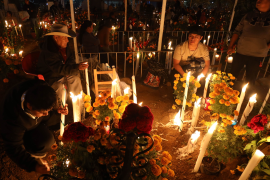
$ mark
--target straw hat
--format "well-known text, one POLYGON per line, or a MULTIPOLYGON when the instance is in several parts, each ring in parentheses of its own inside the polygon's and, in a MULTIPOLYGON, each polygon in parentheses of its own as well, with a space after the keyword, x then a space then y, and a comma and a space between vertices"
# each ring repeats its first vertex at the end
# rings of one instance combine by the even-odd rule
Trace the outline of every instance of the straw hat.
POLYGON ((66 25, 60 24, 53 24, 51 27, 51 32, 46 34, 46 36, 53 35, 63 36, 70 37, 76 37, 76 33, 73 31, 69 29, 68 28, 66 25))

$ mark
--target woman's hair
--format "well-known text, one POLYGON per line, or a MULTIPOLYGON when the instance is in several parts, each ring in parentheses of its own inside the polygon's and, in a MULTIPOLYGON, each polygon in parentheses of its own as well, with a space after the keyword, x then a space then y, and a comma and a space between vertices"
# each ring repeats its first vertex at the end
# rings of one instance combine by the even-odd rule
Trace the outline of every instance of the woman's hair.
POLYGON ((91 21, 87 20, 85 20, 80 29, 79 35, 78 38, 79 43, 82 44, 82 39, 83 35, 86 31, 87 28, 92 26, 93 24, 91 21))
POLYGON ((55 106, 57 102, 57 97, 56 93, 53 88, 47 85, 39 84, 30 88, 27 92, 25 96, 25 103, 29 103, 33 109, 34 110, 40 111, 41 110, 48 110, 55 106))

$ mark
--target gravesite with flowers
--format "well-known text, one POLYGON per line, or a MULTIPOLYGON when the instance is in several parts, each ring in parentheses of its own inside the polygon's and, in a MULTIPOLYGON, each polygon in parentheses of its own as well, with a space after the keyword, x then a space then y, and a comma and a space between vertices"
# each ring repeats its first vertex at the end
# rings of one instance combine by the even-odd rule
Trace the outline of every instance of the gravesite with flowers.
POLYGON ((93 180, 270 180, 270 74, 268 70, 270 63, 270 0, 116 0, 112 1, 78 0, 0 0, 0 129, 0 180, 72 180, 76 179, 93 180))

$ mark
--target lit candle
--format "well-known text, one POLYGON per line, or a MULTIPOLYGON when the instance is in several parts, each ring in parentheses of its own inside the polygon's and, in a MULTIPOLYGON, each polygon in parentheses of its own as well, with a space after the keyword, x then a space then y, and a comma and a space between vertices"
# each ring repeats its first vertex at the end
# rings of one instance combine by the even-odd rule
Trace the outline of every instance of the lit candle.
POLYGON ((111 96, 112 98, 116 98, 117 96, 116 95, 116 91, 117 79, 114 79, 112 83, 112 87, 111 90, 112 88, 111 92, 111 96))
POLYGON ((196 130, 191 136, 188 142, 187 149, 187 150, 188 155, 189 153, 193 153, 195 149, 195 146, 197 141, 200 136, 200 131, 198 131, 196 130))
POLYGON ((47 24, 45 24, 45 29, 47 29, 47 24))
POLYGON ((204 137, 201 143, 200 152, 198 157, 194 168, 194 172, 198 172, 200 166, 203 158, 205 154, 206 150, 211 139, 214 131, 215 131, 217 124, 217 122, 215 122, 210 128, 207 133, 204 137))
POLYGON ((21 51, 23 50, 19 51, 19 56, 22 57, 22 55, 23 51, 21 51))
POLYGON ((208 75, 206 79, 204 91, 203 98, 203 104, 204 106, 205 102, 207 92, 210 79, 212 75, 212 73, 208 75))
POLYGON ((258 94, 255 94, 251 97, 250 97, 249 101, 245 109, 244 113, 243 113, 239 124, 242 126, 243 125, 244 125, 246 119, 249 115, 252 110, 254 105, 257 101, 256 100, 256 95, 258 94))
POLYGON ((132 48, 132 41, 133 37, 130 37, 129 40, 129 46, 131 50, 132 48))
POLYGON ((136 86, 135 77, 133 74, 132 78, 132 82, 133 96, 133 102, 136 103, 137 103, 137 99, 136 86))
POLYGON ((137 59, 135 69, 135 77, 137 74, 137 72, 139 68, 140 56, 139 51, 137 54, 137 59))
POLYGON ((268 99, 270 94, 270 88, 266 96, 266 98, 265 98, 263 103, 260 109, 259 114, 261 114, 268 99))
POLYGON ((72 92, 70 92, 71 96, 70 96, 72 99, 73 108, 73 112, 74 122, 80 122, 81 120, 81 106, 82 92, 78 95, 75 96, 72 92))
POLYGON ((134 39, 134 51, 136 51, 136 39, 134 39))
POLYGON ((107 134, 111 133, 110 132, 110 126, 108 125, 103 127, 105 128, 107 134))
POLYGON ((191 125, 187 133, 190 134, 192 134, 194 132, 194 128, 196 127, 198 120, 200 112, 200 108, 201 98, 200 98, 195 102, 193 110, 192 117, 191 125))
POLYGON ((210 35, 208 35, 207 46, 209 45, 210 37, 210 35))
MULTIPOLYGON (((200 82, 200 79, 204 77, 205 77, 203 73, 202 73, 197 77, 197 81, 200 82)), ((196 95, 197 89, 197 87, 196 86, 194 92, 196 95)))
POLYGON ((168 49, 171 49, 171 42, 172 44, 171 40, 168 45, 168 49))
POLYGON ((15 24, 13 18, 12 20, 13 24, 15 28, 16 33, 18 36, 17 28, 15 24))
POLYGON ((124 95, 129 95, 129 93, 130 87, 128 87, 124 89, 124 95))
MULTIPOLYGON (((247 87, 249 83, 247 83, 242 89, 239 102, 236 109, 239 113, 240 112, 241 106, 243 102, 245 95, 247 87)), ((234 120, 237 120, 238 116, 235 115, 234 118, 234 120)))
POLYGON ((22 25, 20 23, 19 26, 22 36, 25 37, 23 36, 22 27, 21 29, 22 25))
MULTIPOLYGON (((90 86, 89 82, 88 69, 87 67, 85 70, 86 86, 87 94, 88 95, 90 96, 90 87, 88 86, 90 86)), ((88 62, 85 62, 85 64, 88 64, 88 62)))
POLYGON ((232 63, 233 61, 233 57, 231 56, 229 57, 228 58, 228 63, 232 63))
POLYGON ((172 65, 172 58, 173 48, 171 47, 172 52, 171 50, 169 53, 169 75, 171 73, 172 65))
MULTIPOLYGON (((186 84, 184 93, 183 102, 181 116, 181 120, 184 121, 185 110, 186 106, 186 102, 188 93, 189 85, 190 72, 188 72, 187 75, 186 80, 186 84)), ((181 133, 183 126, 183 122, 180 127, 179 125, 179 130, 181 133)))
POLYGON ((214 48, 214 50, 212 60, 212 65, 216 64, 215 63, 216 55, 217 48, 214 48))
POLYGON ((140 101, 139 106, 142 106, 143 102, 141 102, 140 101))
POLYGON ((203 40, 203 44, 205 45, 206 44, 206 40, 203 40))
POLYGON ((6 54, 9 50, 9 48, 6 48, 5 50, 6 54))
POLYGON ((257 149, 252 157, 249 161, 248 164, 240 177, 239 180, 245 180, 249 179, 250 174, 251 174, 254 169, 260 162, 265 156, 265 154, 258 149, 257 149))
POLYGON ((217 55, 216 53, 215 58, 218 59, 219 57, 218 53, 217 55))
POLYGON ((8 23, 6 19, 5 22, 7 27, 8 27, 8 23))
POLYGON ((178 127, 182 126, 180 125, 184 123, 183 122, 180 117, 180 112, 182 111, 179 110, 174 119, 174 125, 177 125, 178 127))
MULTIPOLYGON (((63 136, 65 123, 65 115, 63 114, 61 114, 61 118, 60 129, 60 136, 63 136)), ((66 89, 64 83, 63 85, 62 99, 62 103, 65 108, 66 100, 66 89)))

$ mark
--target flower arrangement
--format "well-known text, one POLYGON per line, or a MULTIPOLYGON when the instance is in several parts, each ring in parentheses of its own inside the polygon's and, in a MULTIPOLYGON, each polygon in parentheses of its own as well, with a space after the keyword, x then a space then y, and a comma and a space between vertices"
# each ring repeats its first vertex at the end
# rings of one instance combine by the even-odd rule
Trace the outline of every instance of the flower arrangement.
POLYGON ((86 111, 90 113, 96 120, 96 124, 98 125, 103 121, 109 122, 113 117, 117 122, 119 120, 123 113, 127 105, 133 102, 132 100, 129 100, 129 95, 119 96, 115 99, 110 97, 112 92, 108 91, 103 91, 100 93, 100 97, 96 98, 94 103, 93 104, 93 108, 89 102, 90 101, 88 96, 85 96, 84 101, 85 101, 84 105, 86 109, 86 111))
MULTIPOLYGON (((174 86, 173 88, 174 90, 175 100, 176 105, 172 106, 173 109, 176 109, 176 106, 177 104, 179 107, 182 103, 182 100, 184 96, 184 93, 186 85, 186 80, 187 74, 185 73, 181 79, 180 74, 175 74, 174 86)), ((195 95, 195 89, 200 87, 201 85, 195 78, 194 76, 190 76, 189 83, 187 99, 187 106, 191 107, 192 106, 191 102, 195 102, 199 97, 195 95)))
POLYGON ((263 115, 264 114, 261 114, 254 116, 251 120, 247 125, 249 128, 253 129, 255 134, 259 132, 259 131, 263 131, 265 126, 268 122, 268 120, 267 116, 263 115))

